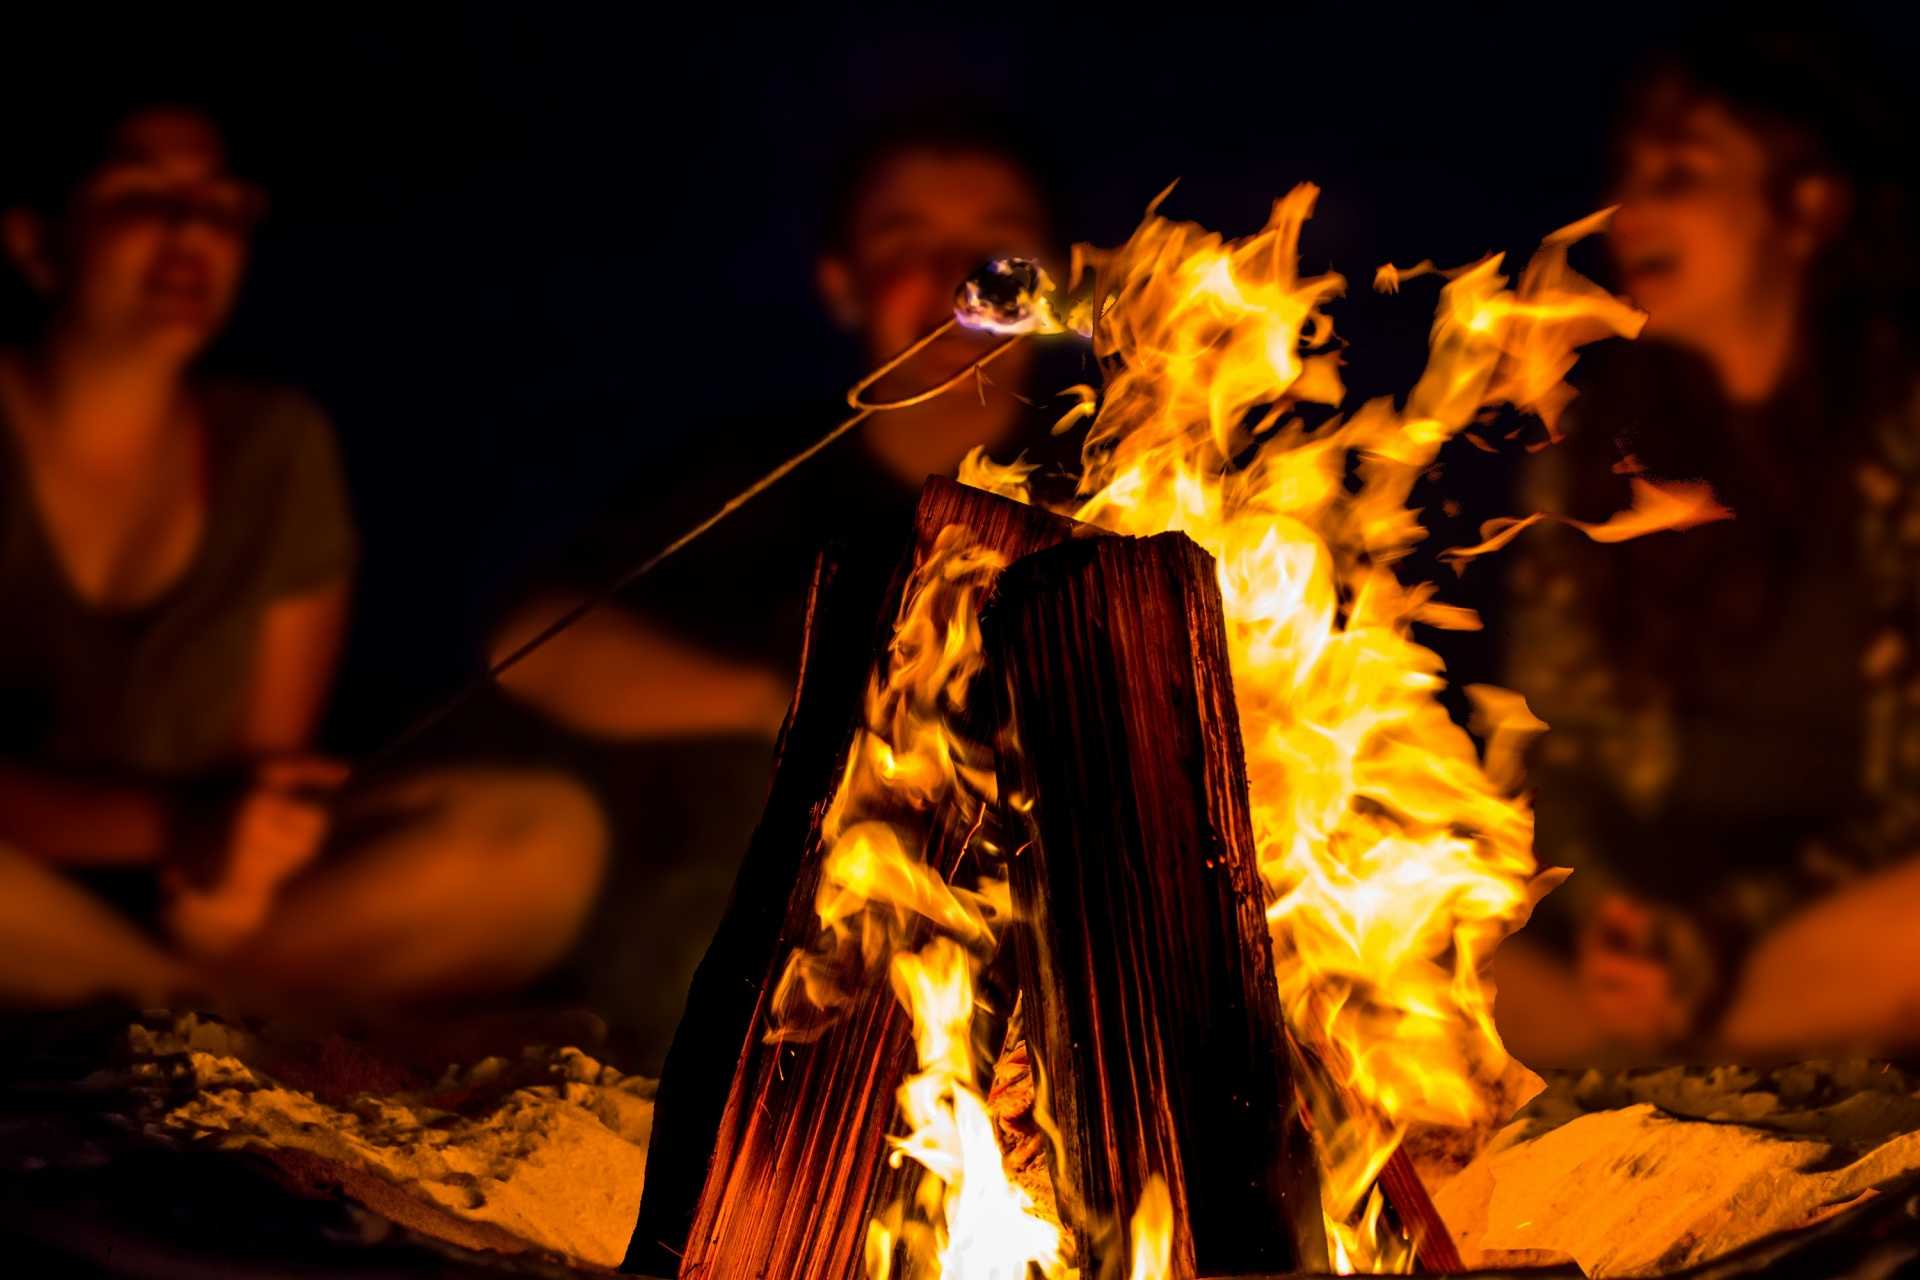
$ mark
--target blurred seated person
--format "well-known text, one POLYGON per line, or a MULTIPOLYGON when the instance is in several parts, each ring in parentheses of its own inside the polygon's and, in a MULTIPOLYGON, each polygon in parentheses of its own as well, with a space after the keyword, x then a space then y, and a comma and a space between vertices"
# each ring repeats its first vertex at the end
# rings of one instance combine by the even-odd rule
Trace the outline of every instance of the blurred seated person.
POLYGON ((1513 549, 1507 678, 1549 725, 1535 768, 1539 860, 1577 871, 1494 961, 1501 1028, 1518 1055, 1536 1065, 1692 1051, 1764 1056, 1909 1046, 1920 1038, 1920 576, 1920 407, 1902 312, 1901 261, 1913 229, 1896 218, 1903 186, 1875 166, 1905 153, 1872 145, 1872 103, 1812 52, 1760 38, 1674 59, 1640 84, 1618 141, 1618 202, 1608 246, 1626 293, 1649 315, 1644 337, 1598 359, 1573 414, 1572 439, 1536 456, 1522 506, 1596 520, 1628 505, 1627 476, 1708 481, 1734 520, 1602 547, 1565 528, 1536 530, 1513 549), (1564 960, 1536 943, 1558 923, 1564 960))
MULTIPOLYGON (((1048 433, 1066 406, 1037 396, 1089 379, 1075 351, 1045 356, 1024 344, 954 391, 914 408, 876 415, 628 591, 514 667, 502 680, 509 697, 543 721, 516 736, 559 725, 580 768, 597 781, 616 834, 608 891, 580 950, 577 998, 610 1019, 629 1066, 652 1071, 664 1053, 764 803, 774 740, 793 688, 816 553, 833 542, 841 587, 867 595, 877 611, 924 479, 953 473, 972 447, 1044 461, 1068 446, 1048 433), (1068 366, 1042 372, 1049 358, 1068 366)), ((843 374, 847 386, 950 317, 954 289, 982 261, 999 254, 1045 255, 1053 225, 1041 170, 996 126, 943 111, 903 117, 851 153, 832 192, 814 272, 825 311, 853 348, 843 374)), ((545 573, 495 637, 495 659, 522 643, 590 591, 646 557, 849 414, 839 398, 794 412, 710 422, 673 457, 649 473, 545 573)), ((936 384, 982 357, 991 342, 965 330, 940 340, 873 389, 875 398, 897 398, 936 384)))
POLYGON ((223 134, 204 112, 142 103, 45 141, 0 219, 8 258, 41 304, 32 340, 0 351, 0 870, 0 1003, 47 1007, 108 997, 152 1004, 187 996, 356 1012, 503 990, 529 980, 566 948, 585 913, 602 860, 600 819, 582 790, 557 778, 475 772, 417 775, 390 787, 341 795, 345 766, 311 753, 341 643, 356 547, 332 431, 317 407, 293 391, 200 377, 194 363, 229 318, 264 196, 230 168, 223 134))
MULTIPOLYGON (((1035 349, 1024 343, 943 397, 874 417, 635 587, 618 607, 598 611, 514 668, 502 680, 509 692, 571 728, 606 738, 663 738, 743 732, 770 739, 783 718, 799 653, 805 601, 815 554, 831 540, 857 561, 867 552, 891 558, 926 477, 953 474, 968 451, 982 445, 996 458, 1061 452, 1046 430, 1059 415, 1031 402, 1035 349)), ((951 317, 954 290, 975 267, 998 254, 1045 257, 1052 228, 1046 184, 1021 150, 996 126, 942 113, 899 120, 856 152, 838 183, 814 273, 827 315, 858 345, 849 384, 951 317)), ((593 531, 558 574, 575 582, 533 593, 497 638, 497 659, 578 600, 578 588, 599 584, 665 543, 850 412, 838 402, 808 415, 706 429, 593 531)), ((895 399, 936 384, 980 358, 997 339, 956 329, 872 388, 874 399, 895 399)), ((1042 391, 1060 391, 1085 375, 1076 374, 1042 391)))

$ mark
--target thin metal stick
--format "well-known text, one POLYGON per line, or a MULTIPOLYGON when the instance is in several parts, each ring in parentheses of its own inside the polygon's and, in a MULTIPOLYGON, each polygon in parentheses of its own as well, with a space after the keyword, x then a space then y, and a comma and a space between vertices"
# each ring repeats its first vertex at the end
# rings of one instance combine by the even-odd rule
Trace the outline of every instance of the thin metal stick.
POLYGON ((861 398, 868 389, 958 325, 950 318, 856 383, 846 396, 855 413, 728 500, 722 506, 639 563, 629 567, 562 613, 544 628, 456 690, 454 694, 424 714, 375 751, 353 771, 354 781, 378 772, 380 766, 444 720, 477 692, 641 579, 876 413, 911 407, 934 399, 955 387, 1015 345, 1024 335, 1011 336, 936 386, 899 400, 869 403, 861 398))
POLYGON ((956 387, 967 378, 978 375, 986 365, 1026 335, 1018 334, 1010 337, 936 386, 904 398, 886 402, 870 402, 863 399, 863 394, 888 373, 958 325, 957 320, 949 319, 859 382, 847 393, 847 402, 851 407, 871 412, 881 412, 911 407, 933 399, 956 387))

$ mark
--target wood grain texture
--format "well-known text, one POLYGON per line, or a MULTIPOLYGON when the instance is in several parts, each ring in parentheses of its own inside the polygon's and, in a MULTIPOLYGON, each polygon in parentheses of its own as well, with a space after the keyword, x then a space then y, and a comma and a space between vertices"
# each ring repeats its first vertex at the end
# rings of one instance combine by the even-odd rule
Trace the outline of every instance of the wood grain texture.
MULTIPOLYGON (((958 523, 1011 560, 1071 537, 1073 522, 945 480, 933 479, 924 488, 911 536, 912 550, 878 616, 853 617, 834 599, 831 577, 816 582, 802 676, 785 732, 773 789, 720 931, 701 966, 663 1075, 645 1193, 626 1269, 715 1280, 736 1277, 836 1280, 859 1275, 867 1221, 913 1173, 889 1169, 885 1141, 895 1115, 894 1092, 913 1064, 911 1028, 880 967, 815 1040, 767 1044, 769 1002, 790 951, 807 945, 820 929, 814 903, 820 877, 819 824, 844 768, 868 676, 882 665, 908 566, 924 558, 942 528, 958 523)), ((967 831, 950 816, 938 822, 926 859, 947 876, 966 846, 967 831)))
POLYGON ((1065 1209, 1091 1232, 1122 1229, 1151 1174, 1166 1178, 1175 1207, 1174 1272, 1179 1277, 1324 1269, 1327 1264, 1314 1157, 1297 1114, 1247 805, 1245 768, 1212 558, 1181 534, 1140 539, 1087 539, 1030 557, 1006 571, 982 624, 1021 750, 1002 756, 1002 789, 1031 803, 1031 843, 1011 860, 1028 1034, 1064 1145, 1056 1175, 1065 1209))
POLYGON ((822 553, 811 585, 800 675, 779 740, 776 766, 765 809, 743 860, 726 912, 690 985, 685 1011, 666 1059, 657 1096, 646 1183, 623 1270, 663 1277, 678 1274, 695 1210, 729 1115, 734 1072, 750 1029, 761 1021, 792 892, 817 822, 819 803, 834 785, 854 730, 854 717, 872 660, 872 602, 849 600, 832 555, 822 553))
POLYGON ((1452 1275, 1465 1271, 1465 1265, 1448 1228, 1427 1191, 1404 1147, 1397 1147, 1378 1176, 1381 1189, 1408 1236, 1414 1243, 1420 1269, 1427 1274, 1452 1275))

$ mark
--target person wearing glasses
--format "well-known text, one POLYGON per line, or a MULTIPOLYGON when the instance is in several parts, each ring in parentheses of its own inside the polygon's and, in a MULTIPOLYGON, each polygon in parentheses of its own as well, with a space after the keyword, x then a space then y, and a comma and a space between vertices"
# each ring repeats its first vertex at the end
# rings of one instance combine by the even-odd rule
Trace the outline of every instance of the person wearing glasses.
POLYGON ((583 791, 558 777, 444 770, 343 797, 344 765, 311 753, 345 625, 357 545, 333 433, 321 410, 296 391, 204 378, 195 362, 229 319, 266 197, 231 168, 223 132, 205 111, 139 104, 13 175, 19 189, 0 217, 6 255, 39 303, 31 340, 0 351, 0 1003, 53 1006, 108 997, 153 1004, 192 994, 362 1009, 500 990, 527 981, 568 946, 598 883, 602 853, 599 814, 583 791))

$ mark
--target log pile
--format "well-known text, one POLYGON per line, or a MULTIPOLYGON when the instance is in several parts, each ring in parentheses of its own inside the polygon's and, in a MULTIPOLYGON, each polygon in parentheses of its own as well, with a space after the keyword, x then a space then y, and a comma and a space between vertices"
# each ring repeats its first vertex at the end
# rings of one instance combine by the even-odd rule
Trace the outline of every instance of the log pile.
MULTIPOLYGON (((784 732, 774 784, 723 926, 698 974, 661 1083, 647 1182, 626 1269, 662 1276, 841 1279, 862 1274, 867 1223, 909 1185, 914 1172, 890 1167, 886 1137, 896 1131, 894 1091, 913 1065, 911 1028, 881 970, 805 1040, 768 1041, 770 1004, 787 956, 817 935, 822 819, 845 767, 865 683, 883 659, 902 593, 942 529, 957 524, 1010 562, 983 614, 990 713, 978 741, 1010 726, 1020 747, 999 757, 1002 796, 1021 796, 1009 867, 1020 925, 988 980, 1003 1019, 1016 991, 1024 1005, 1034 1076, 1049 1093, 1062 1140, 1050 1173, 1063 1218, 1096 1257, 1121 1257, 1125 1219, 1150 1177, 1165 1179, 1175 1208, 1174 1275, 1282 1273, 1326 1268, 1317 1179, 1277 992, 1247 809, 1246 780, 1213 560, 1181 534, 1123 539, 938 479, 924 491, 910 544, 875 625, 872 602, 844 598, 828 558, 815 581, 802 674, 784 732)), ((970 834, 953 816, 937 822, 924 859, 950 877, 970 834)))

